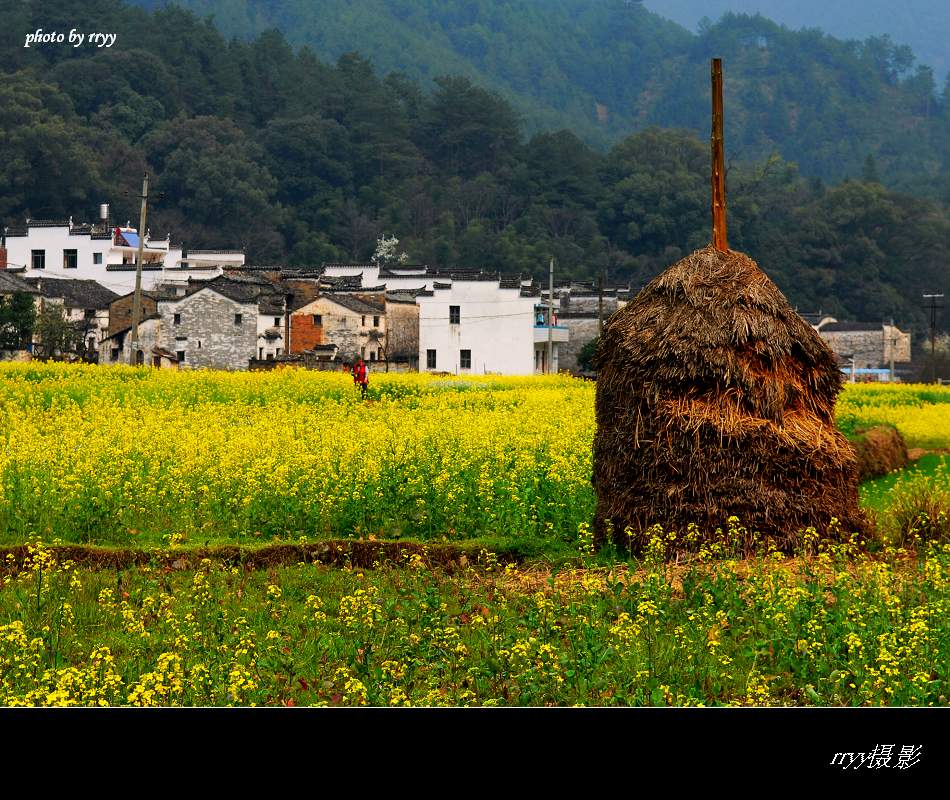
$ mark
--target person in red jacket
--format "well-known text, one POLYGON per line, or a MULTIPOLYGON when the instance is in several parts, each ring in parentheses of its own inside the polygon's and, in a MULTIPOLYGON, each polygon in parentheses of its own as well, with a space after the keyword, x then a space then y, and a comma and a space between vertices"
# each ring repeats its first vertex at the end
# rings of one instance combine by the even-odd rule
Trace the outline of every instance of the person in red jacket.
POLYGON ((361 357, 354 365, 352 372, 355 384, 360 388, 362 398, 365 398, 368 385, 368 371, 365 363, 361 357))

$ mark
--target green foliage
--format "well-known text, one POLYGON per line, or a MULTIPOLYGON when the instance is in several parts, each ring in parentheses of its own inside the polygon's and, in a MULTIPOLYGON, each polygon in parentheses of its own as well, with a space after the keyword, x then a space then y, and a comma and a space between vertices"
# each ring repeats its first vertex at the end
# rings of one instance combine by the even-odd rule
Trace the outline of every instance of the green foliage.
POLYGON ((578 354, 578 363, 582 370, 588 371, 593 369, 593 362, 599 341, 599 336, 585 343, 578 354))
POLYGON ((33 296, 24 292, 17 292, 8 297, 0 297, 0 350, 15 350, 27 347, 36 319, 36 314, 33 296))
POLYGON ((83 339, 82 333, 66 318, 62 304, 47 303, 36 317, 33 330, 36 341, 34 352, 38 358, 45 359, 59 360, 71 355, 78 354, 82 348, 83 339))

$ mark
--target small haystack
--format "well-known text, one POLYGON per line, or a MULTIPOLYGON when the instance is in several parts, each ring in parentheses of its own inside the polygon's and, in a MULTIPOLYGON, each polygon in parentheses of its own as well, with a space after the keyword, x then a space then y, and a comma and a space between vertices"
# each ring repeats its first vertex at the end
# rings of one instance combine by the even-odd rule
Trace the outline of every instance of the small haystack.
POLYGON ((813 525, 823 536, 839 534, 828 525, 835 516, 843 533, 866 532, 866 521, 858 506, 856 457, 850 445, 834 426, 834 405, 842 380, 831 351, 817 333, 797 315, 777 287, 746 254, 707 246, 667 269, 606 323, 595 360, 598 369, 593 481, 598 496, 597 529, 601 542, 611 529, 616 543, 642 548, 646 530, 655 523, 684 534, 689 523, 698 523, 702 540, 709 541, 731 516, 787 552, 795 545, 800 530, 813 525), (623 535, 629 525, 634 538, 623 535))

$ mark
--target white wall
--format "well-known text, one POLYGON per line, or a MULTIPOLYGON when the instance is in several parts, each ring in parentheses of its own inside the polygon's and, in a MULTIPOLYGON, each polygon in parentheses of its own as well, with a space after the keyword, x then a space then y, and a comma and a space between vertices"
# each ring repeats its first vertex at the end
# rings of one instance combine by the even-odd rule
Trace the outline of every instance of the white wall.
POLYGON ((519 289, 501 289, 495 281, 464 281, 454 280, 450 289, 437 289, 432 297, 416 297, 419 308, 419 371, 432 371, 427 368, 427 350, 436 349, 436 370, 462 374, 497 373, 511 375, 534 374, 534 327, 533 310, 536 298, 521 297, 519 289), (472 365, 470 370, 460 369, 460 352, 463 348, 471 351, 472 365), (450 325, 449 306, 460 306, 460 321, 458 325, 450 325))
MULTIPOLYGON (((68 223, 58 226, 28 226, 26 236, 7 235, 8 265, 13 266, 25 266, 24 277, 43 277, 92 279, 121 295, 133 291, 135 287, 137 248, 115 247, 111 238, 92 238, 89 233, 79 234, 71 233, 68 223), (77 268, 64 270, 63 250, 77 250, 77 268), (32 270, 32 250, 45 250, 45 269, 32 270), (102 254, 101 264, 94 264, 94 253, 102 254), (126 261, 125 268, 115 269, 126 261)), ((178 271, 182 259, 180 246, 169 250, 169 238, 153 239, 146 237, 144 260, 149 267, 142 270, 142 288, 148 290, 167 280, 188 281, 187 271, 178 271), (165 269, 174 270, 165 276, 165 269)), ((239 266, 244 264, 244 253, 224 251, 196 251, 185 259, 186 263, 197 265, 195 276, 200 279, 213 277, 222 273, 220 265, 239 266)))

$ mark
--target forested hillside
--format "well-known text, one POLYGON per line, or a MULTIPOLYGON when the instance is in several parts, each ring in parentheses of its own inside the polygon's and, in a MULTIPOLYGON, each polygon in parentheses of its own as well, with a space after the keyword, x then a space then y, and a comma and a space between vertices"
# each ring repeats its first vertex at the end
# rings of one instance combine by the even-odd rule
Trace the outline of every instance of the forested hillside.
POLYGON ((358 51, 382 72, 401 70, 428 89, 439 74, 464 74, 483 87, 499 91, 523 117, 527 133, 566 127, 600 150, 649 125, 685 127, 707 136, 708 61, 713 55, 725 59, 727 139, 734 153, 747 160, 767 157, 773 151, 800 164, 804 173, 827 181, 859 176, 866 155, 874 154, 884 184, 921 194, 948 193, 947 163, 950 158, 950 120, 937 96, 945 90, 944 76, 916 67, 912 51, 883 36, 862 42, 837 40, 816 30, 792 31, 761 17, 728 16, 694 34, 649 11, 633 0, 244 0, 134 0, 150 7, 177 2, 213 19, 226 36, 248 37, 278 27, 293 45, 309 44, 320 58, 333 60, 348 51, 358 51))
POLYGON ((944 0, 903 0, 898 6, 891 0, 796 0, 792 3, 787 0, 644 0, 643 5, 658 14, 674 21, 690 30, 695 30, 703 19, 718 20, 725 12, 759 14, 791 28, 820 28, 829 34, 841 39, 865 39, 872 36, 888 35, 897 43, 911 47, 920 62, 931 67, 941 81, 950 69, 950 4, 944 0))
MULTIPOLYGON (((541 275, 553 253, 561 276, 589 277, 606 268, 609 279, 642 282, 709 238, 707 133, 644 127, 602 152, 567 130, 528 135, 512 105, 463 77, 436 77, 431 85, 375 71, 365 58, 350 53, 329 64, 306 48, 296 50, 276 31, 249 41, 227 41, 211 24, 177 8, 148 12, 113 0, 6 2, 0 61, 0 222, 20 224, 25 216, 92 218, 98 202, 111 202, 118 218, 135 220, 141 175, 148 169, 159 196, 149 212, 152 232, 171 230, 191 248, 246 245, 249 263, 316 264, 326 260, 367 259, 381 233, 396 235, 412 260, 438 265, 486 266, 541 275), (120 36, 114 48, 22 47, 24 30, 110 30, 120 36)), ((946 203, 884 188, 882 160, 863 151, 852 181, 823 182, 780 155, 759 158, 733 137, 729 139, 730 244, 753 255, 800 308, 871 321, 892 316, 923 331, 920 292, 944 289, 950 255, 950 217, 946 203)), ((693 100, 664 112, 665 123, 706 125, 708 68, 701 53, 665 77, 665 86, 678 85, 693 100)), ((738 65, 767 57, 755 48, 731 62, 729 117, 736 129, 756 130, 736 98, 757 90, 738 65)), ((901 98, 906 87, 884 77, 861 90, 901 98)), ((836 115, 800 108, 793 122, 817 126, 836 115)), ((931 97, 930 125, 904 134, 915 141, 947 111, 931 97)), ((743 40, 748 21, 736 20, 734 29, 718 26, 719 38, 743 40)), ((663 93, 658 87, 653 100, 661 108, 663 93)), ((841 139, 826 140, 833 151, 841 139)))

